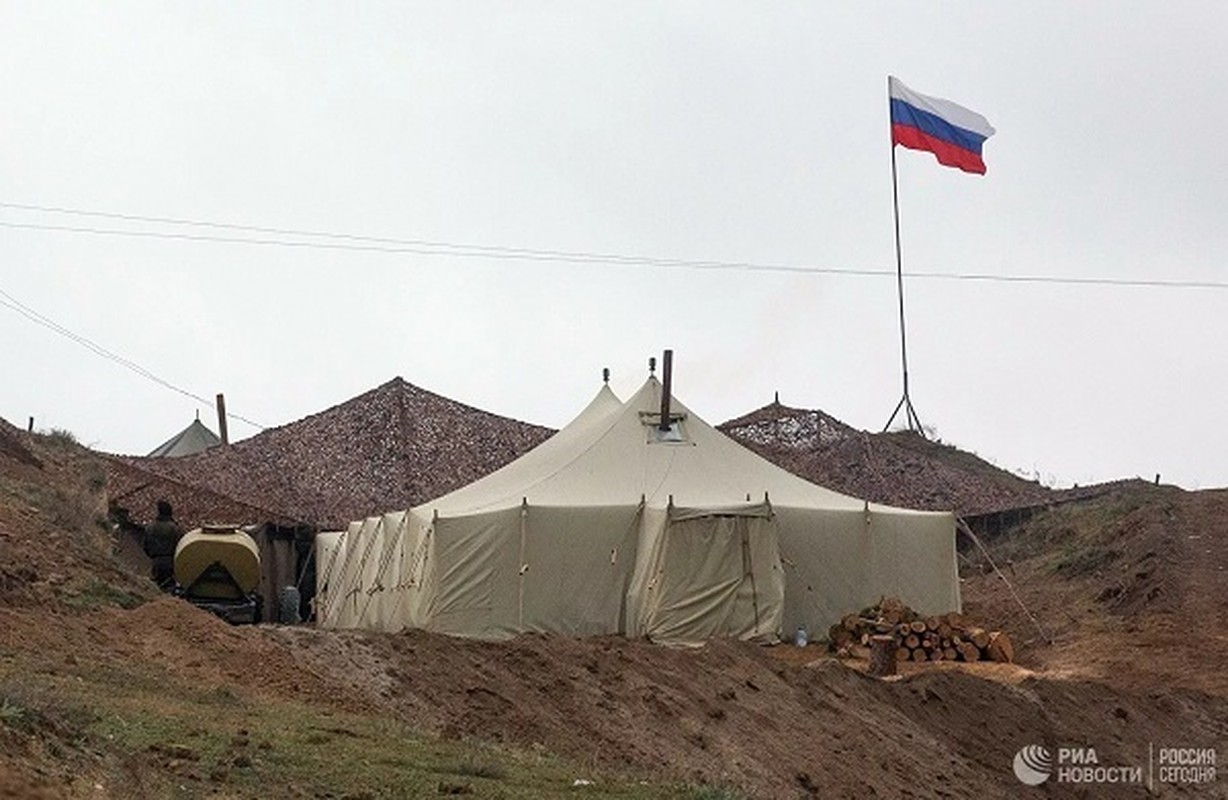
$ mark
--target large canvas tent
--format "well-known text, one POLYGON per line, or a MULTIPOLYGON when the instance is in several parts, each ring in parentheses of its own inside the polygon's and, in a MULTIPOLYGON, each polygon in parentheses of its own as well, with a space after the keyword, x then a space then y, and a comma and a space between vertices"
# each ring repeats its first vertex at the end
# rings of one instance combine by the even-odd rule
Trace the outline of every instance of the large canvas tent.
POLYGON ((624 404, 605 385, 574 422, 526 455, 476 482, 418 507, 352 523, 346 531, 321 539, 318 607, 321 626, 397 630, 413 626, 449 634, 496 639, 531 631, 578 635, 618 633, 674 643, 697 643, 714 637, 771 638, 804 625, 817 630, 887 594, 897 596, 922 613, 935 614, 960 609, 953 515, 878 506, 814 485, 776 466, 729 439, 671 397, 666 425, 661 425, 663 386, 653 376, 624 404))
POLYGON ((199 453, 221 444, 221 439, 202 423, 198 417, 187 427, 149 453, 147 457, 179 457, 199 453))

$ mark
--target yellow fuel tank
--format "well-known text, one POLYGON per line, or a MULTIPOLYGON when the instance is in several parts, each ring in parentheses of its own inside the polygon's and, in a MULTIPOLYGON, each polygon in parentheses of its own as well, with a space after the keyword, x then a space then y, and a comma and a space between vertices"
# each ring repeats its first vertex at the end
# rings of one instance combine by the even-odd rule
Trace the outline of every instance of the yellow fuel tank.
POLYGON ((207 525, 184 535, 177 545, 174 558, 174 578, 188 597, 216 599, 241 599, 256 590, 260 579, 260 559, 258 547, 252 537, 235 526, 207 525))

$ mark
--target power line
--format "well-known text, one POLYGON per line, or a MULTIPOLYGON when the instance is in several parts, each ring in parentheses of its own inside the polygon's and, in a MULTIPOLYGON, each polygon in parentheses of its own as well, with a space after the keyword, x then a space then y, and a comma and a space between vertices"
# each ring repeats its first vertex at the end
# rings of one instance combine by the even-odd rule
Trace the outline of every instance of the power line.
MULTIPOLYGON (((92 352, 174 392, 208 405, 210 401, 194 393, 180 387, 160 377, 134 362, 103 347, 87 337, 74 332, 26 305, 0 287, 0 306, 6 307, 33 322, 49 329, 79 344, 92 352)), ((235 419, 262 430, 266 427, 238 414, 228 412, 227 417, 235 419)))
MULTIPOLYGON (((412 254, 454 257, 591 264, 612 264, 669 268, 713 269, 861 275, 889 274, 885 272, 869 270, 835 269, 733 262, 698 261, 577 252, 522 250, 511 248, 466 249, 465 245, 441 243, 393 245, 306 241, 210 235, 163 231, 126 230, 0 221, 0 227, 114 236, 313 249, 398 254, 412 254)), ((327 234, 297 234, 327 236, 327 234)), ((370 239, 374 243, 382 240, 370 239)))
MULTIPOLYGON (((895 277, 895 271, 884 269, 846 268, 712 260, 673 259, 636 255, 540 249, 368 236, 343 233, 275 228, 197 220, 0 202, 0 208, 92 217, 150 224, 175 225, 262 234, 275 237, 294 236, 308 240, 298 241, 281 238, 264 238, 147 230, 136 230, 0 221, 0 227, 95 235, 340 251, 425 255, 447 257, 587 264, 601 264, 701 270, 720 270, 865 277, 895 277)), ((1228 281, 1110 278, 1040 275, 1009 275, 981 273, 911 272, 904 276, 911 279, 1006 283, 1147 288, 1228 289, 1228 281)))
POLYGON ((415 239, 370 236, 354 234, 258 226, 179 218, 138 215, 50 206, 0 202, 0 207, 32 211, 159 224, 209 228, 279 235, 317 238, 440 249, 458 249, 496 253, 520 253, 547 256, 560 256, 576 258, 598 258, 609 261, 624 261, 635 263, 648 260, 655 261, 669 261, 669 259, 651 259, 641 256, 590 253, 449 242, 415 239))

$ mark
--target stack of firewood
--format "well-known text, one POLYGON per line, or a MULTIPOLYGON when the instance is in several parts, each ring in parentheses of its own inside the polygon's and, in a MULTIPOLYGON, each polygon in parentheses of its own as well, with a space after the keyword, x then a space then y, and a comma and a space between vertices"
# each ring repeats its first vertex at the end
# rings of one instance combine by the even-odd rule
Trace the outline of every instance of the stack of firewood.
POLYGON ((884 598, 878 604, 846 616, 828 630, 829 646, 834 652, 852 654, 870 645, 871 637, 889 635, 894 638, 897 662, 912 661, 958 661, 973 662, 983 660, 1007 663, 1013 662, 1014 652, 1011 640, 1005 632, 987 630, 974 624, 963 614, 954 612, 935 616, 921 616, 896 598, 884 598))

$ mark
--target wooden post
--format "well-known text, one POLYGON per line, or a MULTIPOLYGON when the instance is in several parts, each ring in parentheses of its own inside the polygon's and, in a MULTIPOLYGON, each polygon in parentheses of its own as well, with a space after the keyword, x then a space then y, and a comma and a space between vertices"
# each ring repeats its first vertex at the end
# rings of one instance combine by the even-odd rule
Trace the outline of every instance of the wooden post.
POLYGON ((875 635, 870 637, 870 649, 869 674, 878 677, 883 677, 897 674, 897 645, 893 636, 889 635, 875 635))
POLYGON ((34 429, 34 417, 30 415, 28 423, 28 432, 33 433, 34 429))
POLYGON ((228 445, 228 434, 227 419, 224 396, 222 393, 217 393, 216 400, 219 429, 219 435, 223 446, 228 445))

